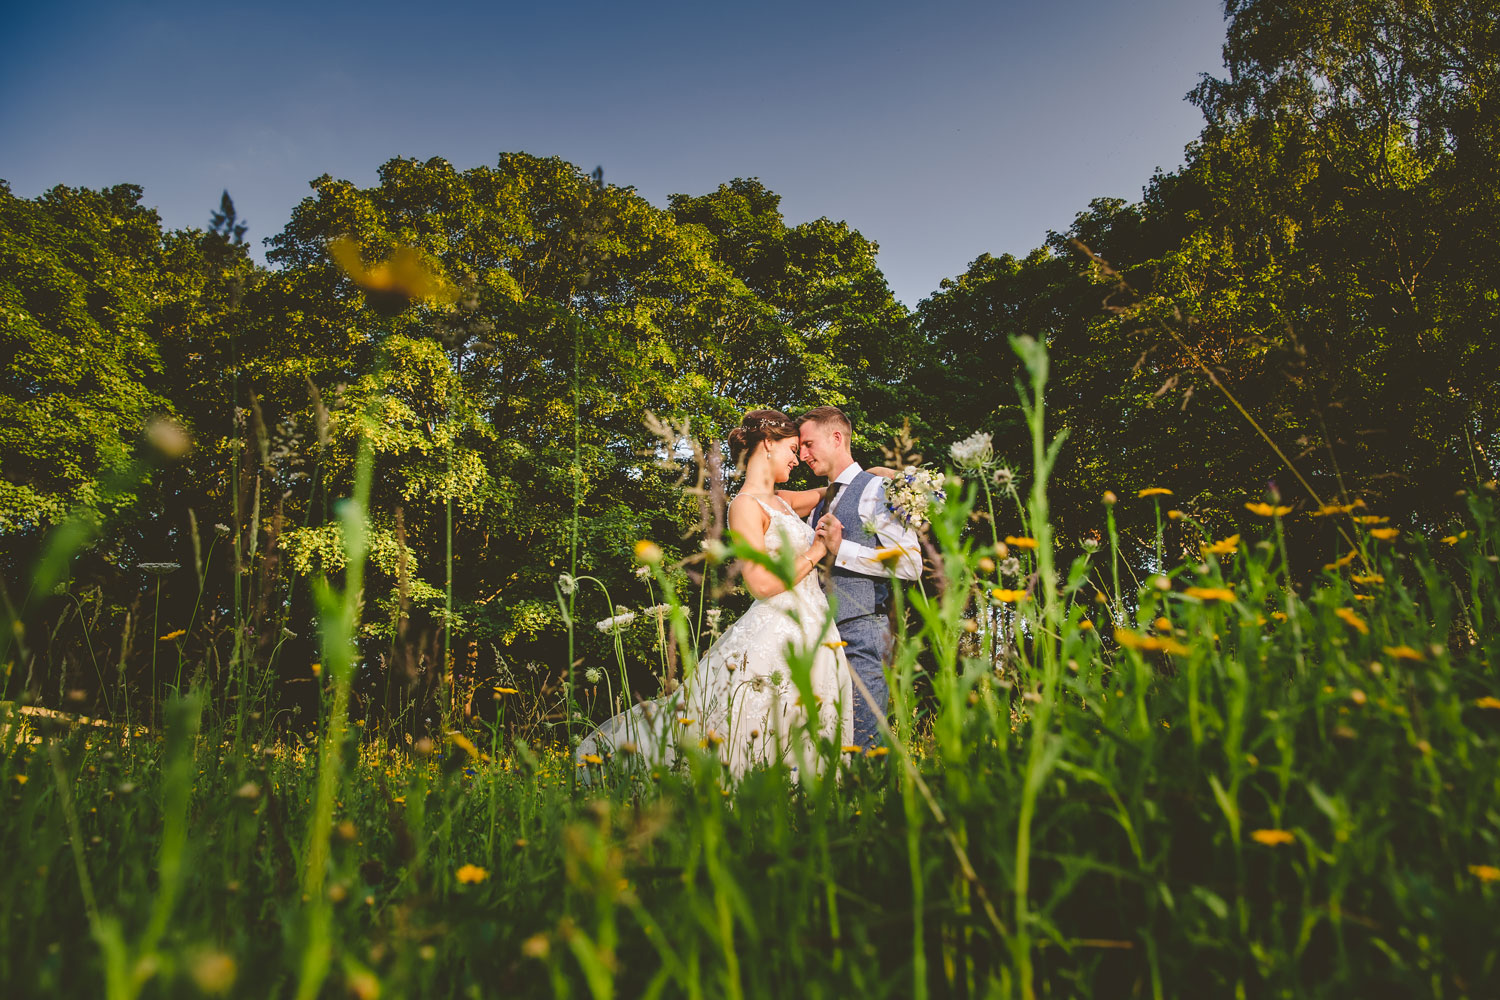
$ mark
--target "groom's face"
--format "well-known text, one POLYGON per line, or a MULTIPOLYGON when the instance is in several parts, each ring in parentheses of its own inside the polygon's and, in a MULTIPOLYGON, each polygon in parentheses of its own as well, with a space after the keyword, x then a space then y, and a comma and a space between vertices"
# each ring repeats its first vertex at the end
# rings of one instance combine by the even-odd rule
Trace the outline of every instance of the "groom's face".
POLYGON ((800 440, 799 457, 815 475, 827 477, 831 468, 831 461, 839 447, 838 436, 832 433, 829 427, 816 421, 806 421, 799 426, 800 440))

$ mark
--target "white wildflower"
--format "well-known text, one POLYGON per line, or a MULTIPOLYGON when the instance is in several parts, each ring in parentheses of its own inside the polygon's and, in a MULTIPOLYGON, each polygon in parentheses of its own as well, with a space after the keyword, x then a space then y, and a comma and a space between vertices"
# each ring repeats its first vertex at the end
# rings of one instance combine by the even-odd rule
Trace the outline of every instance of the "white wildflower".
POLYGON ((627 610, 596 623, 596 628, 600 631, 607 634, 622 631, 635 621, 637 613, 627 610))
POLYGON ((559 589, 563 595, 572 595, 577 589, 577 581, 573 576, 567 573, 563 573, 558 576, 557 584, 559 589))
POLYGON ((590 667, 585 672, 585 679, 590 684, 597 684, 601 681, 603 676, 601 671, 595 667, 590 667))
POLYGON ((143 562, 137 564, 137 568, 147 573, 154 575, 163 576, 171 573, 181 568, 180 562, 143 562))
POLYGON ((637 579, 646 580, 650 575, 650 566, 642 565, 635 569, 634 574, 637 579))
POLYGON ((227 538, 232 534, 232 530, 229 525, 221 523, 216 523, 214 526, 214 531, 221 537, 227 538))
POLYGON ((711 608, 706 611, 706 618, 708 626, 711 632, 717 634, 719 628, 722 615, 722 609, 718 608, 711 608))
POLYGON ((951 446, 950 452, 953 462, 961 468, 972 470, 977 470, 985 466, 993 457, 992 437, 989 433, 976 432, 969 437, 951 446))
POLYGON ((1012 577, 1020 575, 1021 571, 1021 565, 1018 559, 1012 556, 1001 561, 998 568, 1000 572, 1003 576, 1012 577))
POLYGON ((709 562, 716 564, 724 562, 728 555, 728 549, 722 541, 715 539, 706 539, 701 542, 700 546, 709 562))
POLYGON ((1003 466, 996 469, 993 476, 993 479, 996 486, 1002 489, 1008 489, 1012 488, 1015 482, 1015 474, 1013 470, 1003 466))

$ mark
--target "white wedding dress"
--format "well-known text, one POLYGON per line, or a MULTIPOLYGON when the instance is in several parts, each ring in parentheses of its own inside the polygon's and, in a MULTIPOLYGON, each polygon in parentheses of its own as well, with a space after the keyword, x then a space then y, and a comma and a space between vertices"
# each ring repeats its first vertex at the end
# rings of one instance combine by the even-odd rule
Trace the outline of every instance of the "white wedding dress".
MULTIPOLYGON (((793 589, 757 601, 725 631, 674 693, 635 706, 609 719, 578 745, 576 760, 628 752, 630 761, 670 765, 684 746, 714 751, 736 779, 752 767, 781 761, 794 770, 821 770, 824 761, 809 739, 807 708, 794 682, 787 659, 788 648, 813 659, 810 675, 816 738, 832 742, 836 750, 852 739, 852 685, 850 669, 815 573, 809 573, 793 589)), ((779 510, 753 497, 769 516, 765 550, 774 557, 788 545, 799 551, 811 545, 815 531, 778 499, 779 510)))

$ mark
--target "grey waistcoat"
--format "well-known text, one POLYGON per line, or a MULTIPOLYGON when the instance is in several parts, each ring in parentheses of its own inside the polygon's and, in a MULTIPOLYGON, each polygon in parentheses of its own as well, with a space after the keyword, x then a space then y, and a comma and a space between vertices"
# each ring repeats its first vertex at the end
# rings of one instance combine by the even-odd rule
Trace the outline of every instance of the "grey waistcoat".
MULTIPOLYGON (((890 591, 886 577, 874 577, 835 566, 829 577, 829 595, 835 606, 835 621, 842 622, 856 617, 886 612, 890 591)), ((859 514, 859 500, 871 479, 875 478, 872 473, 863 470, 842 488, 834 503, 834 512, 843 526, 843 538, 874 548, 880 545, 878 538, 866 531, 859 514)), ((811 522, 814 526, 825 511, 825 503, 820 501, 812 513, 811 522)))

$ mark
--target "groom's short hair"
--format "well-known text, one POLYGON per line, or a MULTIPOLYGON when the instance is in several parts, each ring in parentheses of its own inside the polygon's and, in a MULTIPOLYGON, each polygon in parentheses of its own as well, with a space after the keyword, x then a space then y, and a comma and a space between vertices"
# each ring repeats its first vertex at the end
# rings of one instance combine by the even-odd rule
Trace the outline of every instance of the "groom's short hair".
POLYGON ((846 414, 838 408, 830 405, 824 405, 812 409, 803 414, 799 421, 799 425, 810 421, 826 427, 831 424, 839 426, 844 432, 847 443, 852 443, 853 431, 852 423, 846 414))

